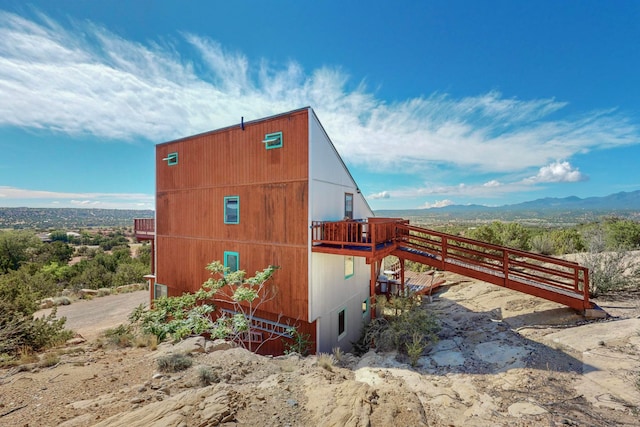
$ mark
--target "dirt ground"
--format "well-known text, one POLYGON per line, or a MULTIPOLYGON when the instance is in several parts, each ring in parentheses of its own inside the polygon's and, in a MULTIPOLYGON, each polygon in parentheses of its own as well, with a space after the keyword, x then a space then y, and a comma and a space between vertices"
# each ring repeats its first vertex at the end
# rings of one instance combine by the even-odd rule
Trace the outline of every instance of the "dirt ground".
MULTIPOLYGON (((570 309, 500 287, 447 274, 448 284, 422 306, 436 313, 442 326, 439 342, 426 351, 415 369, 394 354, 370 352, 359 358, 348 354, 328 365, 325 358, 296 356, 262 357, 237 348, 215 347, 198 336, 178 345, 162 344, 155 351, 145 348, 109 349, 96 343, 97 334, 103 326, 97 313, 93 321, 69 321, 89 341, 51 351, 60 355, 60 361, 52 367, 31 366, 0 370, 0 426, 212 426, 217 425, 312 426, 638 426, 640 421, 640 297, 627 297, 597 301, 612 317, 606 320, 587 321, 570 309), (159 374, 156 359, 171 352, 190 352, 194 363, 188 370, 171 374, 159 374), (216 379, 207 387, 199 382, 205 367, 216 379)), ((127 321, 123 310, 102 315, 121 322, 127 321)), ((88 311, 94 310, 84 302, 71 304, 68 310, 88 311)), ((90 302, 108 305, 108 296, 90 302)))

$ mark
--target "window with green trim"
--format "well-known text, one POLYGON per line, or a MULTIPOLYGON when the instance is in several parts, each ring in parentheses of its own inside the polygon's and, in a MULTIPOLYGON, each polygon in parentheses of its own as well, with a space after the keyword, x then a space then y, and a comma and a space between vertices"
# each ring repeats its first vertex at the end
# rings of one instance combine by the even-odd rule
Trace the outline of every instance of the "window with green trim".
POLYGON ((338 312, 338 339, 342 339, 346 334, 346 308, 344 308, 338 312))
POLYGON ((265 147, 268 151, 270 149, 281 148, 283 145, 283 136, 282 132, 278 132, 274 133, 266 134, 264 140, 262 141, 265 145, 265 147))
POLYGON ((178 153, 176 152, 172 152, 174 153, 169 153, 166 158, 163 159, 163 161, 167 161, 167 164, 170 166, 177 165, 178 163, 178 153))
POLYGON ((239 224, 239 196, 228 196, 224 198, 224 223, 229 224, 239 224))
POLYGON ((228 268, 230 272, 234 272, 239 270, 239 252, 225 251, 224 254, 224 266, 228 268))
POLYGON ((353 276, 354 274, 354 257, 352 256, 345 256, 344 259, 344 270, 345 279, 347 279, 353 276))

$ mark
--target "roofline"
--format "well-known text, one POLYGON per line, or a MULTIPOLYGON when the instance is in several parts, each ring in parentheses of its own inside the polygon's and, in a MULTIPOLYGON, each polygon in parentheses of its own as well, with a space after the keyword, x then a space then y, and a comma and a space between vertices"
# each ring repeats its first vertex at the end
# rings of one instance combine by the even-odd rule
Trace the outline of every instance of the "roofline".
POLYGON ((331 146, 344 168, 347 173, 356 187, 357 192, 362 195, 362 198, 370 212, 375 216, 375 214, 364 195, 361 191, 358 184, 351 173, 332 141, 314 110, 310 107, 307 107, 316 120, 325 135, 331 146))
POLYGON ((289 115, 307 110, 313 111, 310 106, 300 108, 282 113, 249 121, 245 122, 243 121, 237 124, 231 125, 225 127, 219 128, 213 130, 207 131, 197 134, 191 135, 168 141, 156 144, 156 146, 160 146, 184 141, 198 137, 204 136, 240 127, 258 123, 289 115))

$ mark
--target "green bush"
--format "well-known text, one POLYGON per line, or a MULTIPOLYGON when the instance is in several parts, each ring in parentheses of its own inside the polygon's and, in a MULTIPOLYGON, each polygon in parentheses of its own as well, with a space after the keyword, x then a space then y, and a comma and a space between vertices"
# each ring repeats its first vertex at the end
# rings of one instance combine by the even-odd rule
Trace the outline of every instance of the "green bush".
POLYGON ((439 326, 434 316, 422 306, 417 304, 415 298, 411 297, 395 297, 388 303, 382 303, 381 311, 385 313, 383 317, 375 318, 364 327, 360 340, 354 344, 354 351, 358 354, 363 354, 373 346, 382 351, 397 351, 403 354, 408 354, 409 350, 413 352, 417 351, 418 345, 422 345, 421 353, 428 344, 438 341, 437 333, 439 326), (421 337, 418 341, 416 337, 421 337))

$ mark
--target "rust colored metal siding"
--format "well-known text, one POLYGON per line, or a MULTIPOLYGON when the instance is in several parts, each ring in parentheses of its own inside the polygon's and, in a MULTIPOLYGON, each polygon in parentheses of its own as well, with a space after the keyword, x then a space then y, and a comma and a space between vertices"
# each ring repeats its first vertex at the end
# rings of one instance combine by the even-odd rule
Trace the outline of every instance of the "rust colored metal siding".
POLYGON ((156 232, 157 256, 157 282, 168 286, 169 296, 196 291, 209 276, 204 266, 215 260, 223 261, 225 251, 238 252, 241 267, 250 276, 269 265, 280 266, 273 279, 278 291, 276 299, 262 308, 271 313, 284 315, 294 319, 308 319, 308 109, 290 113, 246 124, 244 128, 236 126, 159 145, 156 151, 157 215, 156 232), (224 224, 224 198, 228 196, 239 196, 239 224, 224 224), (266 149, 264 141, 266 133, 283 132, 283 144, 282 148, 266 149), (172 153, 177 153, 177 163, 171 166, 165 159, 172 153))

